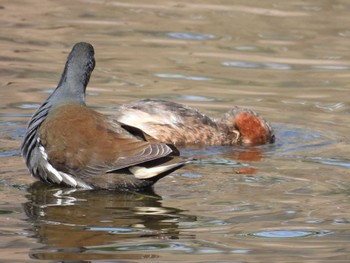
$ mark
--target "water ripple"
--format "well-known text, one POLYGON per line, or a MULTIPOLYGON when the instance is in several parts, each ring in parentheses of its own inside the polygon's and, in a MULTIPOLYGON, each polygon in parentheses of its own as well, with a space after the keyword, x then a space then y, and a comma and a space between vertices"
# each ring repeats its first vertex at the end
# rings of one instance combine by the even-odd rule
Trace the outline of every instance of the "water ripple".
POLYGON ((199 101, 206 102, 221 101, 221 99, 209 97, 204 96, 192 95, 173 95, 169 96, 163 96, 164 99, 169 99, 167 98, 180 100, 187 101, 199 101))
POLYGON ((331 104, 327 103, 317 103, 316 102, 315 107, 319 108, 328 112, 332 112, 343 108, 345 107, 345 104, 340 102, 338 103, 331 104))
POLYGON ((212 80, 212 78, 200 76, 195 76, 179 74, 167 73, 159 73, 154 75, 160 78, 168 78, 183 79, 187 80, 202 81, 212 80))
POLYGON ((36 109, 40 107, 40 104, 32 103, 23 103, 25 104, 20 104, 16 106, 17 108, 24 109, 36 109))
POLYGON ((182 173, 184 174, 180 174, 180 176, 188 178, 200 178, 204 177, 200 174, 192 173, 182 173))
POLYGON ((301 150, 319 148, 331 145, 338 143, 337 142, 336 138, 329 138, 326 135, 316 131, 298 128, 291 128, 275 125, 274 130, 275 128, 276 137, 277 139, 275 145, 276 147, 273 149, 274 153, 283 153, 296 151, 301 150))
POLYGON ((171 38, 186 40, 205 40, 214 39, 215 37, 214 35, 210 34, 191 33, 186 32, 168 32, 170 33, 166 33, 165 35, 171 38))
POLYGON ((170 242, 164 243, 166 242, 158 243, 154 242, 154 243, 150 242, 140 243, 139 244, 135 244, 115 245, 116 244, 111 245, 97 246, 91 246, 86 248, 90 250, 107 251, 160 251, 165 250, 174 251, 193 252, 193 248, 190 247, 190 245, 184 243, 178 242, 170 242))
POLYGON ((312 66, 312 68, 316 69, 331 70, 349 70, 350 68, 349 66, 335 65, 314 65, 316 66, 312 66))
POLYGON ((350 168, 350 160, 346 159, 328 158, 313 157, 308 159, 316 163, 320 163, 320 164, 336 166, 341 167, 350 168))
POLYGON ((314 231, 306 230, 273 230, 269 231, 264 231, 249 233, 245 235, 251 236, 265 238, 292 238, 305 237, 309 237, 314 236, 319 237, 331 234, 334 232, 327 230, 314 231))
POLYGON ((0 113, 0 117, 30 117, 33 115, 31 114, 27 114, 21 113, 23 114, 15 113, 0 113))
POLYGON ((12 157, 20 155, 20 151, 19 150, 16 150, 12 151, 8 151, 0 152, 0 157, 12 157))
POLYGON ((289 70, 293 68, 292 65, 279 63, 260 63, 256 62, 236 61, 227 61, 220 63, 224 66, 229 67, 242 68, 261 69, 281 70, 289 70))
POLYGON ((141 234, 139 233, 146 234, 152 234, 154 231, 149 230, 145 229, 141 229, 125 227, 88 227, 84 229, 90 231, 102 231, 111 234, 124 234, 122 235, 129 234, 141 234))

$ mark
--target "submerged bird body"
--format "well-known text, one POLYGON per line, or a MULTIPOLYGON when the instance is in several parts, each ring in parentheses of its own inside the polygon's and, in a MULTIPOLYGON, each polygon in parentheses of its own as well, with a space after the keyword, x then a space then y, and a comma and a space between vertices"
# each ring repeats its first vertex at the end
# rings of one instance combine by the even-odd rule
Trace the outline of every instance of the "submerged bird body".
MULTIPOLYGON (((167 101, 150 99, 138 101, 130 104, 123 105, 120 109, 117 115, 119 121, 145 130, 149 134, 153 137, 162 142, 175 144, 180 146, 201 144, 201 142, 206 142, 207 145, 217 145, 223 142, 222 135, 216 122, 195 109, 191 109, 183 105, 167 101)), ((231 139, 236 140, 237 134, 233 134, 231 139)))
POLYGON ((163 143, 171 143, 177 146, 202 145, 227 145, 225 146, 236 145, 255 146, 274 142, 274 136, 273 131, 269 123, 252 110, 235 107, 223 115, 220 119, 216 120, 209 117, 197 110, 177 103, 167 101, 151 99, 147 99, 124 105, 119 110, 117 119, 121 122, 137 127, 163 143))
POLYGON ((73 48, 69 56, 58 87, 36 112, 29 123, 22 147, 22 154, 31 173, 35 177, 47 183, 90 189, 98 188, 123 190, 128 189, 138 189, 150 186, 164 176, 182 166, 185 162, 177 156, 178 152, 175 147, 160 143, 150 136, 137 128, 126 125, 86 107, 85 102, 85 90, 95 64, 93 47, 87 43, 77 43, 73 48))

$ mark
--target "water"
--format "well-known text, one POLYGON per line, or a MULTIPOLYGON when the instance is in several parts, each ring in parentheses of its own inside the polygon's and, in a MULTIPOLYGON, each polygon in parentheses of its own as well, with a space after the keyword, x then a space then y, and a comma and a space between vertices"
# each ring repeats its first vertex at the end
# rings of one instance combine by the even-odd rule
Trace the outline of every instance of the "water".
POLYGON ((72 261, 109 262, 348 262, 350 250, 349 159, 350 96, 349 3, 345 1, 219 1, 118 1, 14 1, 4 0, 0 5, 1 18, 0 103, 0 258, 2 262, 72 261), (113 113, 118 105, 142 98, 159 98, 183 103, 199 109, 211 116, 217 117, 234 105, 252 108, 269 120, 276 131, 276 144, 252 148, 230 147, 207 147, 182 151, 184 155, 195 156, 198 161, 157 182, 152 193, 117 193, 109 191, 77 191, 46 186, 35 182, 29 175, 19 155, 19 149, 27 121, 38 106, 57 85, 67 55, 74 42, 88 41, 95 46, 97 64, 88 89, 87 104, 103 113, 113 113))

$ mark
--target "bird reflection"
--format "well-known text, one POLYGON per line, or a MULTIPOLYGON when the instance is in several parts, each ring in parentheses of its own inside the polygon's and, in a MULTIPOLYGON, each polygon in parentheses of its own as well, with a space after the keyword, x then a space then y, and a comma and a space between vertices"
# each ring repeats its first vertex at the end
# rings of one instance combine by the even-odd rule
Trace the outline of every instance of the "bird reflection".
POLYGON ((126 248, 119 248, 124 244, 128 244, 151 240, 157 243, 182 238, 194 238, 185 234, 180 234, 179 223, 196 221, 196 217, 187 215, 180 209, 162 206, 162 198, 150 190, 146 192, 85 191, 60 188, 45 185, 40 182, 35 182, 28 190, 28 201, 24 205, 25 213, 33 224, 34 235, 44 247, 31 251, 31 258, 58 260, 125 258, 134 259, 146 257, 158 257, 153 254, 125 253, 126 248), (114 252, 124 250, 122 254, 114 252))
POLYGON ((258 170, 250 165, 263 161, 268 152, 270 146, 265 146, 261 147, 208 147, 186 148, 182 149, 183 156, 187 156, 193 158, 196 162, 201 163, 208 163, 213 164, 217 163, 222 164, 235 165, 235 172, 238 174, 256 174, 258 170))

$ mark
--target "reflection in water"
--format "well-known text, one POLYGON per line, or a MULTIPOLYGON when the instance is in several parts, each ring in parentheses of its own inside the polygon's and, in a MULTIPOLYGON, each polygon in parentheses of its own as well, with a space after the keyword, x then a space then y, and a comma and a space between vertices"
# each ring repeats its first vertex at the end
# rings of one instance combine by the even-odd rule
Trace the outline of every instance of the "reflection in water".
POLYGON ((265 145, 261 146, 253 147, 231 146, 219 146, 197 147, 181 149, 182 156, 196 157, 194 158, 201 160, 201 163, 208 163, 206 162, 221 164, 219 163, 235 164, 242 161, 256 162, 262 160, 266 150, 275 147, 272 145, 265 145), (221 161, 215 159, 216 156, 219 156, 221 161))
MULTIPOLYGON (((136 250, 132 247, 142 242, 152 240, 152 245, 161 247, 167 245, 161 240, 178 240, 181 235, 178 228, 179 222, 194 222, 196 218, 182 214, 183 211, 175 208, 162 206, 161 197, 150 191, 145 193, 135 192, 91 191, 83 191, 53 187, 37 182, 29 188, 27 197, 29 201, 23 205, 29 220, 33 222, 34 237, 38 238, 40 243, 46 245, 40 249, 32 251, 30 257, 38 259, 94 259, 125 258, 134 259, 148 257, 157 257, 157 255, 141 253, 127 253, 136 250)), ((192 238, 191 234, 183 237, 192 238)))
POLYGON ((235 167, 235 173, 240 174, 256 174, 258 170, 250 166, 251 163, 259 162, 263 160, 265 155, 266 155, 267 149, 270 149, 274 147, 273 145, 262 145, 264 146, 252 147, 218 147, 214 146, 204 147, 192 149, 182 149, 182 154, 185 156, 193 157, 197 160, 193 162, 195 163, 211 165, 226 165, 231 167, 235 167))

